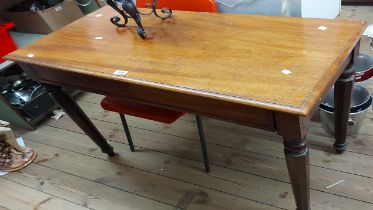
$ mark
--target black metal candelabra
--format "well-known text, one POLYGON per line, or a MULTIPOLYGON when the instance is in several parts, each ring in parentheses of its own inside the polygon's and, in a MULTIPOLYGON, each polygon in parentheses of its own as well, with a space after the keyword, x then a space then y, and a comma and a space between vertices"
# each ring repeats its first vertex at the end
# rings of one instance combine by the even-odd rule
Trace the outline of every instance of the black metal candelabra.
POLYGON ((123 17, 123 21, 125 22, 121 23, 120 24, 121 18, 117 16, 113 16, 110 20, 113 24, 119 27, 126 27, 129 18, 132 18, 136 23, 138 27, 137 32, 140 37, 144 39, 146 38, 146 33, 142 25, 141 16, 142 15, 149 15, 153 14, 157 17, 163 20, 166 19, 170 18, 172 15, 172 10, 171 10, 167 8, 162 8, 161 11, 164 15, 159 15, 156 9, 157 4, 157 0, 153 0, 152 3, 151 8, 150 5, 146 5, 146 7, 151 9, 152 10, 148 13, 143 13, 139 12, 136 6, 133 2, 132 0, 106 0, 107 4, 113 8, 115 10, 123 17))

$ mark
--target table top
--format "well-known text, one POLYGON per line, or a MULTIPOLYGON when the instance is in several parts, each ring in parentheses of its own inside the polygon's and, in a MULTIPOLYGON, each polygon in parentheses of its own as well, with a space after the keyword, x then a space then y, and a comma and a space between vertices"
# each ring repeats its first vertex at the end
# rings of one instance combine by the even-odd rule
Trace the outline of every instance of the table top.
POLYGON ((143 23, 148 36, 148 40, 143 40, 137 35, 135 23, 130 19, 129 27, 119 29, 110 23, 110 17, 117 14, 110 7, 104 7, 33 43, 8 55, 6 59, 37 65, 56 68, 68 72, 77 72, 122 81, 126 83, 134 83, 167 90, 215 98, 244 105, 303 116, 308 115, 341 73, 341 66, 357 43, 366 26, 366 21, 307 19, 297 18, 190 12, 175 11, 171 19, 163 21, 153 16, 143 16, 143 23), (119 70, 129 71, 125 76, 113 74, 119 70))

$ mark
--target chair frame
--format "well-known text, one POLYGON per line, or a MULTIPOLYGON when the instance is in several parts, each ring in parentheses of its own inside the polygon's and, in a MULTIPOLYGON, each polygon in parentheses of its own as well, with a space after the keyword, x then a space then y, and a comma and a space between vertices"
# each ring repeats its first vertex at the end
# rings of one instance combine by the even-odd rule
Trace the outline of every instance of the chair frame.
MULTIPOLYGON (((198 131, 200 139, 201 146, 203 159, 204 160, 205 172, 208 173, 210 172, 210 168, 208 156, 207 152, 207 148, 205 138, 204 131, 203 127, 202 120, 201 116, 197 115, 195 115, 197 123, 198 131)), ((119 113, 122 123, 127 139, 128 143, 130 147, 131 152, 135 152, 135 148, 133 142, 128 125, 126 118, 124 114, 119 113)))

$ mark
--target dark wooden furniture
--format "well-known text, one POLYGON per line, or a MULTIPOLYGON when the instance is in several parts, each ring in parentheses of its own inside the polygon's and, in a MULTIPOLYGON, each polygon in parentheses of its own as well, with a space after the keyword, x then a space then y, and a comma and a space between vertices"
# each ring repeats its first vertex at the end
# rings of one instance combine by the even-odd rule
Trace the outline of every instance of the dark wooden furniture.
POLYGON ((109 7, 105 7, 36 42, 7 56, 7 59, 19 62, 27 73, 40 82, 48 84, 49 90, 70 116, 105 153, 114 155, 113 149, 77 105, 60 87, 64 86, 107 95, 113 95, 137 102, 234 122, 278 133, 284 140, 284 151, 297 208, 301 210, 309 209, 309 167, 306 135, 310 118, 327 92, 336 81, 336 125, 336 139, 335 148, 341 153, 345 147, 345 134, 351 94, 352 76, 347 67, 353 62, 359 50, 358 45, 360 37, 366 27, 366 22, 360 21, 328 20, 203 13, 176 11, 172 19, 160 21, 151 17, 144 17, 143 22, 148 32, 148 40, 143 40, 137 36, 135 24, 123 29, 117 29, 107 20, 115 14, 109 7), (117 69, 129 71, 126 75, 116 75, 117 69))

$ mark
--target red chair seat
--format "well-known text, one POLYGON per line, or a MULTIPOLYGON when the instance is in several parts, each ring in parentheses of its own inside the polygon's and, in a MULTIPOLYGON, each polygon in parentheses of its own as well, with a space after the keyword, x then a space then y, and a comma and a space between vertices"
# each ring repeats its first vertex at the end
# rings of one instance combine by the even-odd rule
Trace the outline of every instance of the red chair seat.
POLYGON ((174 122, 186 113, 171 110, 152 106, 148 105, 131 102, 119 98, 107 96, 101 101, 101 105, 103 109, 123 114, 147 119, 164 123, 169 124, 174 122))

